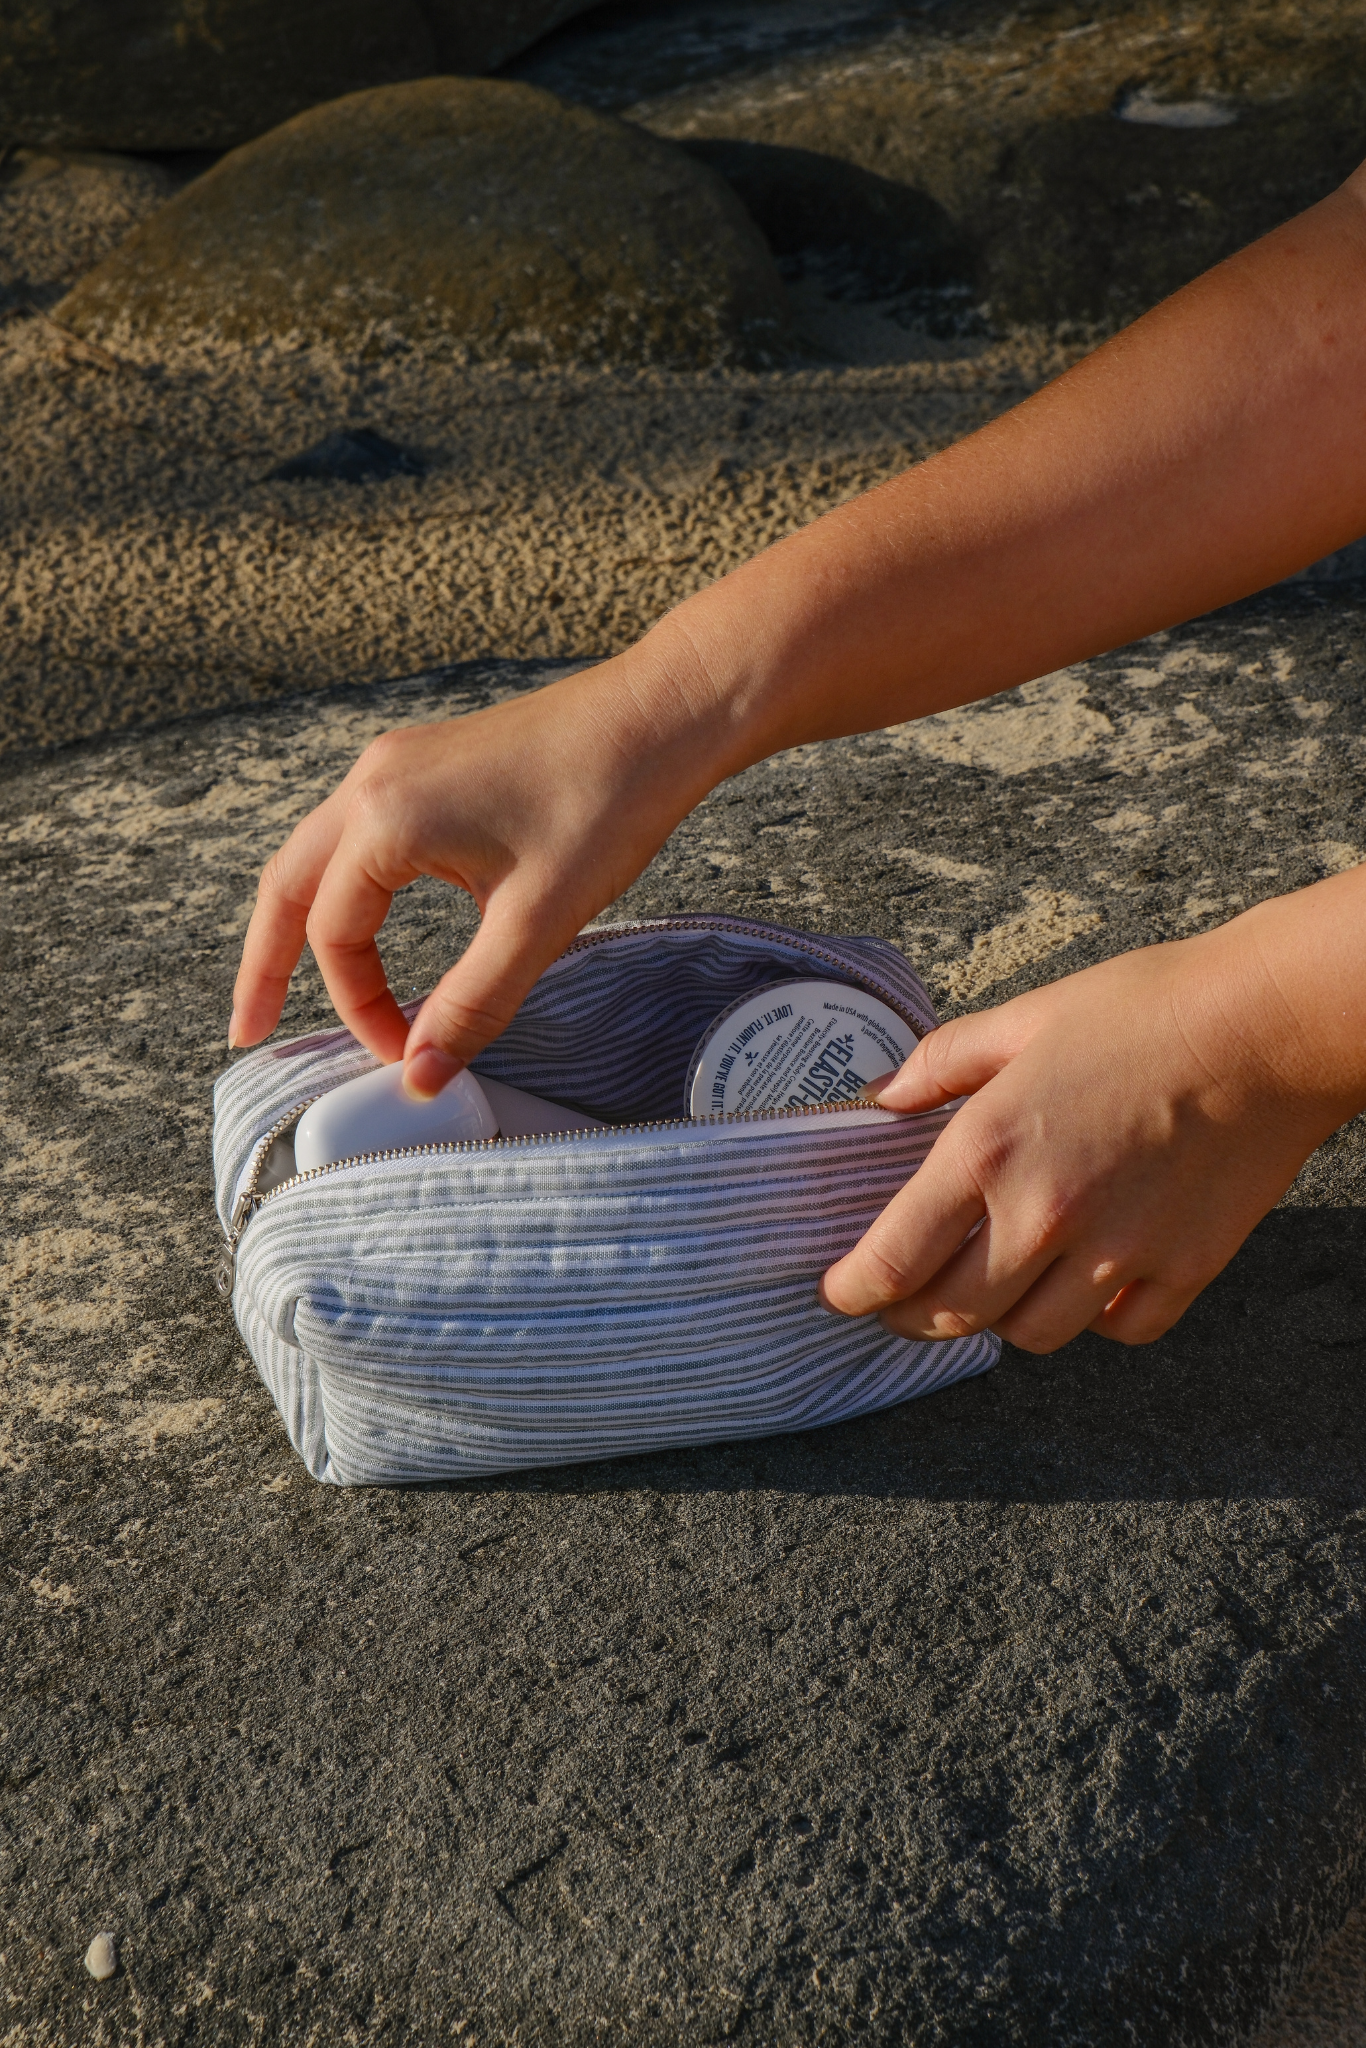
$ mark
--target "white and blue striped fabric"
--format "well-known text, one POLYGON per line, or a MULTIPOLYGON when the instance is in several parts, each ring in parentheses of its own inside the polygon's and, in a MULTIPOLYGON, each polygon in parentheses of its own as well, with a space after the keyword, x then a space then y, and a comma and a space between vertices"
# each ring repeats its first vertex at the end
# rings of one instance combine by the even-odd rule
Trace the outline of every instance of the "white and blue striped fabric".
MULTIPOLYGON (((240 1237, 233 1298, 239 1328, 311 1474, 336 1483, 393 1483, 545 1466, 813 1427, 895 1404, 989 1367, 1000 1347, 990 1335, 930 1345, 893 1338, 872 1318, 850 1322, 820 1308, 815 1284, 922 1162, 951 1112, 913 1118, 848 1108, 827 1114, 594 1132, 368 1159, 285 1185, 257 1210, 240 1237)), ((896 949, 874 939, 823 939, 737 920, 698 917, 589 930, 538 982, 507 1032, 476 1063, 477 1070, 616 1123, 680 1116, 687 1065, 707 1024, 738 997, 782 979, 833 978, 881 997, 923 1033, 935 1021, 925 990, 896 949)), ((296 1104, 376 1064, 348 1033, 336 1031, 261 1049, 235 1062, 214 1090, 217 1203, 225 1228, 264 1136, 296 1104)))

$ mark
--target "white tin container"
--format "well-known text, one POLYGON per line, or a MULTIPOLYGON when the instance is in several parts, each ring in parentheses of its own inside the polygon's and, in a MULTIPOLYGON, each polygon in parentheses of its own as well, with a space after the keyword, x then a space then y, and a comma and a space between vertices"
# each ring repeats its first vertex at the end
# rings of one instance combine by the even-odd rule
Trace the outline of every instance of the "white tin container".
POLYGON ((743 998, 713 1021, 694 1054, 685 1089, 685 1110, 692 1117, 803 1107, 857 1098, 870 1083, 900 1068, 918 1042, 912 1029, 890 1006, 855 988, 825 979, 777 983, 743 998))

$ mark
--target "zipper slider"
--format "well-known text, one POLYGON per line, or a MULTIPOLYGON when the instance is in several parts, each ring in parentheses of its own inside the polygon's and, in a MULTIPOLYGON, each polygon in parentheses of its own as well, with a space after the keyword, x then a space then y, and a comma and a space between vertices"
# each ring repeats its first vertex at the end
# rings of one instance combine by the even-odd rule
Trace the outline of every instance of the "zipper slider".
POLYGON ((225 1234, 225 1246, 219 1257, 215 1272, 215 1285, 221 1296, 230 1300, 234 1289, 236 1250, 245 1227, 264 1198, 257 1188, 267 1156, 274 1141, 294 1126, 309 1106, 320 1098, 312 1096, 288 1110, 257 1142, 244 1188, 237 1198, 225 1234))
POLYGON ((257 1205, 258 1198, 250 1186, 240 1194, 234 1207, 225 1237, 225 1244, 216 1268, 215 1281, 218 1292, 226 1299, 231 1299, 235 1281, 236 1248, 246 1224, 257 1205))

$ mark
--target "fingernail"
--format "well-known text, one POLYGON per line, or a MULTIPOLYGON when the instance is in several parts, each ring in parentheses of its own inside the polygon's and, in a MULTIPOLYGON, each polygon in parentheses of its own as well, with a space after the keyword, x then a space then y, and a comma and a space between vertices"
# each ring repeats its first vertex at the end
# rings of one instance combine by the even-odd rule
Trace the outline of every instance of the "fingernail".
POLYGON ((235 1005, 230 1016, 227 1037, 228 1050, 236 1049, 237 1041, 237 1019, 235 1005))
POLYGON ((433 1099, 462 1069, 464 1062, 432 1047, 425 1047, 420 1049, 406 1061, 403 1077, 404 1091, 410 1098, 423 1101, 433 1099))

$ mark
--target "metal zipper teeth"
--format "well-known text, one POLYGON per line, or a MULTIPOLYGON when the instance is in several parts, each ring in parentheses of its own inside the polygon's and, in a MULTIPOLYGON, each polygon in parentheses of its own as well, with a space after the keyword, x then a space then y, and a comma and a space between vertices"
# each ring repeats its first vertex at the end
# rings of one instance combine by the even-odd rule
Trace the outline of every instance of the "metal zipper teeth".
MULTIPOLYGON (((648 1120, 583 1129, 463 1141, 443 1141, 363 1153, 299 1172, 254 1199, 254 1206, 261 1207, 283 1191, 348 1167, 389 1162, 401 1159, 490 1152, 516 1148, 589 1142, 615 1136, 658 1133, 671 1130, 792 1120, 873 1108, 878 1105, 855 1098, 833 1103, 813 1104, 747 1113, 720 1113, 703 1117, 648 1120)), ((262 1161, 274 1138, 284 1133, 278 1127, 259 1142, 262 1161)), ((301 1116, 308 1103, 290 1115, 301 1116)))
MULTIPOLYGON (((876 1105, 854 1101, 808 1105, 748 1113, 721 1113, 699 1118, 674 1118, 609 1125, 600 1130, 579 1130, 483 1140, 451 1141, 365 1153, 296 1174, 257 1198, 253 1187, 269 1145, 303 1114, 316 1095, 289 1112, 258 1142, 258 1160, 244 1193, 251 1192, 256 1207, 295 1185, 341 1168, 408 1157, 477 1152, 506 1147, 590 1140, 609 1135, 656 1132, 676 1128, 796 1118, 876 1105)), ((629 936, 658 931, 727 930, 759 938, 768 937, 774 928, 739 919, 700 919, 682 918, 611 926, 579 935, 560 957, 629 936)), ((795 936, 789 943, 812 957, 829 962, 845 973, 851 971, 837 955, 795 936)), ((906 1024, 920 1036, 917 1020, 906 1015, 903 998, 884 983, 876 984, 906 1024)))
POLYGON ((257 1141, 246 1183, 237 1197, 224 1235, 225 1241, 216 1272, 216 1283, 221 1294, 230 1298, 234 1283, 236 1249, 247 1223, 265 1198, 257 1194, 257 1185, 261 1171, 272 1144, 297 1122, 311 1103, 320 1099, 319 1094, 305 1099, 290 1109, 257 1141))
POLYGON ((242 1235, 254 1214, 278 1195, 346 1168, 417 1158, 485 1153, 523 1147, 576 1144, 619 1135, 651 1134, 673 1130, 799 1120, 877 1107, 859 1099, 747 1113, 712 1114, 702 1118, 676 1118, 640 1121, 591 1129, 461 1141, 445 1141, 358 1154, 297 1173, 259 1195, 255 1186, 272 1144, 300 1119, 307 1108, 321 1097, 313 1096, 294 1107, 258 1140, 248 1181, 235 1202, 217 1272, 219 1293, 230 1298, 234 1285, 236 1251, 242 1235))

